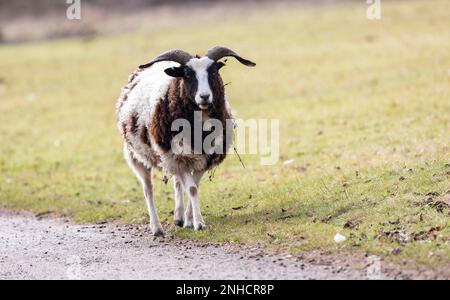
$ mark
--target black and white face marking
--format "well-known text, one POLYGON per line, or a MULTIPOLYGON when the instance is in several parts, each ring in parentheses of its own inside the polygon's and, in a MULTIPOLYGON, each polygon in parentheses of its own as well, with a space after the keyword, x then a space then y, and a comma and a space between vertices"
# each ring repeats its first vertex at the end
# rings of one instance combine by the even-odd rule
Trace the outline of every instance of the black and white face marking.
POLYGON ((209 69, 211 65, 215 63, 214 61, 207 57, 200 58, 194 58, 189 61, 186 65, 190 70, 194 71, 197 82, 197 90, 195 94, 195 101, 201 109, 206 109, 210 106, 213 101, 213 94, 210 86, 209 79, 209 69))

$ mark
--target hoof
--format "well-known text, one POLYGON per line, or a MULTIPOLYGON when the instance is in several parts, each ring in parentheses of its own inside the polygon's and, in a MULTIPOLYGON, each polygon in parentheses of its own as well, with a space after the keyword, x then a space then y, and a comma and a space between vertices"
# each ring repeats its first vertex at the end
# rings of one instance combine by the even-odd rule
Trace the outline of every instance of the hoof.
POLYGON ((152 228, 153 236, 158 237, 164 237, 164 231, 160 226, 159 228, 153 229, 152 228))
POLYGON ((192 229, 195 227, 193 226, 192 222, 186 221, 186 222, 183 227, 185 228, 192 229))
POLYGON ((197 231, 202 230, 206 230, 208 228, 207 225, 201 222, 197 223, 199 224, 195 224, 194 229, 195 230, 197 231))
POLYGON ((176 219, 174 222, 175 225, 179 227, 183 227, 184 223, 185 222, 181 219, 176 219))

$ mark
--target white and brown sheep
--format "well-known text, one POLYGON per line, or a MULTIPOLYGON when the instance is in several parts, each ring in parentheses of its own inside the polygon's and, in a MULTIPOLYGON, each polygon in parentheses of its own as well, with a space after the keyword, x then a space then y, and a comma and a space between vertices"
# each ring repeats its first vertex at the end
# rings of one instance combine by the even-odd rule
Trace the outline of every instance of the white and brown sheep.
MULTIPOLYGON (((175 195, 174 219, 176 225, 200 230, 206 228, 200 209, 198 190, 201 178, 204 173, 222 162, 233 138, 233 130, 230 130, 228 120, 232 119, 229 105, 225 97, 224 86, 218 70, 225 64, 219 60, 225 57, 233 57, 246 66, 255 66, 254 63, 241 57, 233 51, 224 47, 213 47, 204 57, 194 56, 182 50, 172 50, 163 53, 148 63, 140 66, 138 70, 131 75, 128 83, 123 89, 117 105, 118 125, 124 139, 124 153, 126 160, 142 185, 150 217, 150 226, 155 237, 164 233, 154 205, 151 171, 155 168, 173 176, 175 195), (173 139, 179 133, 171 127, 175 120, 185 119, 194 127, 194 118, 200 111, 203 121, 210 119, 219 120, 223 126, 218 140, 222 151, 210 152, 202 150, 190 153, 173 151, 173 139), (184 209, 184 192, 188 195, 187 210, 184 209)), ((201 128, 202 140, 207 130, 201 128)))

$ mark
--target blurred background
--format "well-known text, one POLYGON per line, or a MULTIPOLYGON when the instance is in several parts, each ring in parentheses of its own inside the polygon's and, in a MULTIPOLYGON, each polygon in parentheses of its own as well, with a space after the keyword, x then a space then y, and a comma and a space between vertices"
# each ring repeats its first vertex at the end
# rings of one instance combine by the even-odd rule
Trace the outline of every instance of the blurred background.
POLYGON ((11 43, 80 36, 91 37, 96 35, 118 33, 146 28, 150 30, 152 26, 160 27, 174 18, 186 20, 201 20, 234 15, 244 16, 252 11, 264 8, 271 9, 278 7, 291 7, 297 5, 326 5, 347 2, 352 0, 221 0, 210 1, 206 0, 131 0, 127 1, 113 0, 81 0, 82 12, 82 18, 75 23, 66 18, 66 10, 70 5, 64 0, 18 0, 14 1, 0 0, 0 43, 11 43))

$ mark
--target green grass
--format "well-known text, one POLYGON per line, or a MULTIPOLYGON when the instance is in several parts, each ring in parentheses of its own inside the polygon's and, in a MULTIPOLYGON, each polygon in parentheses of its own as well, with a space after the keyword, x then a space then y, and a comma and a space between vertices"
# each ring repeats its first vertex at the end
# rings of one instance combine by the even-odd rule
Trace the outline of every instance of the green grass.
MULTIPOLYGON (((223 73, 231 103, 240 118, 280 118, 280 162, 273 166, 260 166, 259 157, 243 156, 247 168, 243 170, 236 156, 232 155, 217 170, 213 181, 204 180, 201 190, 202 211, 211 229, 201 232, 172 228, 177 237, 223 242, 243 243, 294 252, 313 249, 355 251, 360 250, 389 255, 394 247, 401 250, 397 256, 430 265, 450 264, 450 233, 448 208, 439 209, 423 200, 437 201, 450 190, 450 2, 432 1, 383 2, 382 21, 368 21, 365 17, 366 4, 356 4, 327 8, 301 8, 256 14, 219 23, 201 24, 191 20, 178 29, 175 25, 153 32, 140 32, 121 36, 4 46, 0 47, 0 209, 55 213, 72 217, 78 222, 114 221, 137 223, 147 222, 147 213, 139 185, 122 158, 121 138, 115 124, 115 101, 130 72, 138 65, 167 49, 180 48, 199 53, 218 43, 228 46, 258 63, 255 69, 245 68, 230 60, 223 73), (344 243, 336 244, 332 237, 338 232, 348 237, 344 243), (440 227, 436 235, 425 233, 434 227, 440 227), (349 221, 358 226, 351 228, 342 228, 349 221), (284 165, 283 160, 294 159, 294 164, 284 165), (402 242, 399 232, 410 238, 402 242)), ((172 223, 172 186, 162 184, 161 174, 155 173, 155 195, 161 220, 172 223)))

